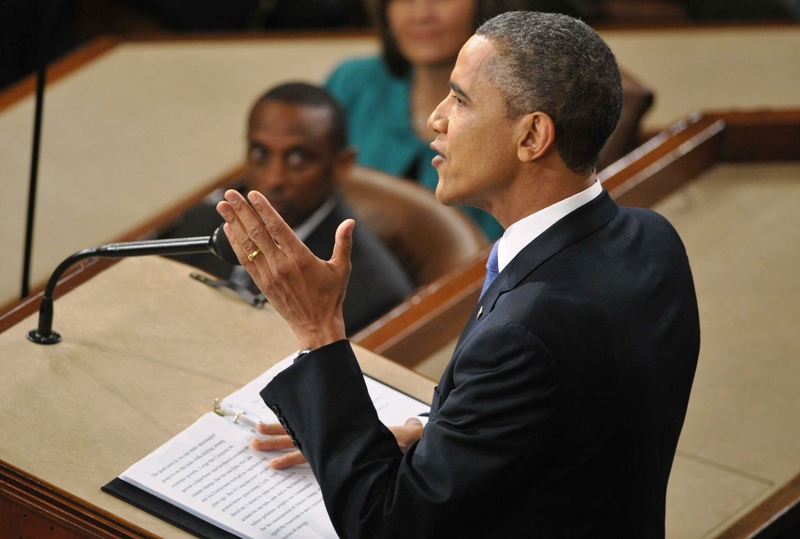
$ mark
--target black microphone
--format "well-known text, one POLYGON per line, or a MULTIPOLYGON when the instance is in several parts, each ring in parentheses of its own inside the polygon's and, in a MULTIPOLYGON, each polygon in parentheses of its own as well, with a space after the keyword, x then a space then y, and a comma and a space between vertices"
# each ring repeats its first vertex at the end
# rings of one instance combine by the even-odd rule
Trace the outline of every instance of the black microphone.
POLYGON ((224 223, 213 232, 213 233, 210 237, 210 242, 209 247, 215 256, 232 265, 241 265, 239 260, 232 247, 223 229, 224 223))
POLYGON ((39 344, 54 344, 61 341, 61 336, 52 329, 54 292, 59 279, 65 271, 80 260, 93 257, 106 258, 121 258, 135 256, 158 255, 174 255, 210 252, 230 264, 240 264, 221 226, 210 236, 172 239, 150 240, 109 244, 94 248, 83 249, 68 257, 55 269, 45 288, 40 307, 38 328, 30 331, 27 336, 30 341, 39 344))

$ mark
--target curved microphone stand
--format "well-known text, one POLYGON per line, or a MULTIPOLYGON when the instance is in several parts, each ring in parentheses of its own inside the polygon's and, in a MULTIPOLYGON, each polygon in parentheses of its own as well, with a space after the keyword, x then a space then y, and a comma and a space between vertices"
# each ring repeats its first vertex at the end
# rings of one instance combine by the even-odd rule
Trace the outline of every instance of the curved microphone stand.
POLYGON ((239 264, 221 226, 211 236, 175 239, 152 240, 110 244, 94 248, 84 249, 75 253, 63 261, 55 270, 46 285, 40 307, 38 327, 27 334, 29 340, 38 344, 55 344, 61 341, 61 336, 52 329, 54 291, 61 275, 70 267, 79 261, 90 257, 111 258, 121 258, 135 256, 160 255, 172 255, 210 252, 230 263, 239 264))

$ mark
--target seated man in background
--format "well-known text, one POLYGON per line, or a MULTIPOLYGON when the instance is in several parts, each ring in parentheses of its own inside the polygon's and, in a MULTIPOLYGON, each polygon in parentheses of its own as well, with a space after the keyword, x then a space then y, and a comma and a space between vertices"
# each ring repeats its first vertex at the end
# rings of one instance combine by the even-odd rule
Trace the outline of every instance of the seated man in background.
MULTIPOLYGON (((318 258, 329 259, 333 251, 335 230, 343 220, 358 217, 337 188, 337 183, 348 175, 354 162, 355 152, 349 147, 345 120, 337 102, 323 89, 303 83, 291 83, 274 87, 257 100, 250 112, 247 135, 247 155, 245 171, 246 189, 261 191, 295 233, 318 258)), ((343 308, 347 334, 351 334, 386 312, 410 294, 413 289, 411 282, 395 258, 365 224, 361 223, 355 236, 352 258, 353 269, 343 308)), ((175 228, 166 233, 164 237, 186 237, 210 235, 223 221, 214 208, 222 194, 212 194, 202 203, 189 210, 175 228)), ((232 266, 210 254, 181 255, 174 258, 258 292, 246 271, 239 266, 232 266)))

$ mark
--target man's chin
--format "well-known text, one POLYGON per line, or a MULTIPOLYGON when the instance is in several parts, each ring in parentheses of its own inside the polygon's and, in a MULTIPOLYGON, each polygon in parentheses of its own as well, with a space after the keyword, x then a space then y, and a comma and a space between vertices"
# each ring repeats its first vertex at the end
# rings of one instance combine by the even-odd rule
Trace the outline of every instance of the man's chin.
POLYGON ((485 205, 480 203, 481 201, 475 197, 470 195, 470 193, 458 192, 444 188, 440 179, 435 192, 435 195, 438 202, 446 206, 459 206, 475 208, 488 212, 490 212, 485 205))
POLYGON ((442 179, 441 174, 435 192, 435 194, 437 201, 446 206, 463 205, 463 204, 453 192, 445 187, 442 179))

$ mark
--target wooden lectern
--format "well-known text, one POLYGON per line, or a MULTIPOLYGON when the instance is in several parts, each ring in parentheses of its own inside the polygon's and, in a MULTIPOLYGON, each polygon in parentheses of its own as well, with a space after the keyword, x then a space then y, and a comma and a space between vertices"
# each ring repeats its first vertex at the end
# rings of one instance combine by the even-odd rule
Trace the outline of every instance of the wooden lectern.
MULTIPOLYGON (((63 342, 49 346, 30 343, 25 334, 38 325, 36 314, 0 334, 0 360, 3 374, 0 389, 0 533, 1 537, 122 538, 191 537, 186 533, 101 491, 100 487, 209 411, 216 397, 225 397, 298 348, 289 327, 269 305, 259 310, 234 297, 189 278, 189 267, 158 257, 125 259, 62 297, 56 294, 53 328, 63 336, 63 342)), ((430 403, 434 382, 359 347, 355 349, 364 372, 426 402, 430 403)))

